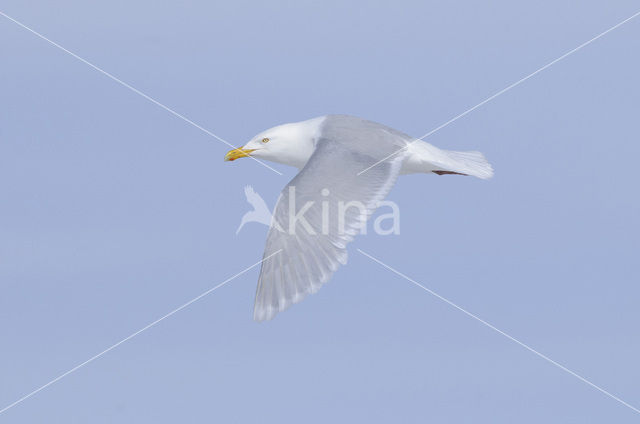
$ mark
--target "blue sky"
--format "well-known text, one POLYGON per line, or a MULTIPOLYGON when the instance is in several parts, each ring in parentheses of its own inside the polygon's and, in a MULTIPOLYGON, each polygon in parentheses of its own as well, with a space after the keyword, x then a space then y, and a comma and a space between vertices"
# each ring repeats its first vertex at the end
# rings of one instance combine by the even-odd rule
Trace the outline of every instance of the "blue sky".
MULTIPOLYGON (((403 422, 637 422, 638 414, 357 253, 362 249, 635 406, 640 405, 638 247, 640 201, 637 194, 640 21, 635 19, 428 138, 441 148, 484 151, 497 172, 491 181, 420 175, 403 176, 388 197, 401 207, 401 235, 360 237, 351 246, 349 263, 317 294, 265 324, 251 321, 257 272, 256 268, 0 415, 0 422, 326 422, 330 421, 403 422)), ((282 177, 250 161, 222 162, 228 147, 0 16, 0 335, 0 409, 259 260, 267 228, 248 224, 237 237, 234 233, 247 207, 242 189, 249 183, 271 204, 296 170, 275 164, 282 177)), ((1 10, 237 146, 267 127, 330 113, 348 113, 383 123, 418 137, 638 11, 634 1, 450 2, 204 2, 29 2, 4 0, 1 10)))

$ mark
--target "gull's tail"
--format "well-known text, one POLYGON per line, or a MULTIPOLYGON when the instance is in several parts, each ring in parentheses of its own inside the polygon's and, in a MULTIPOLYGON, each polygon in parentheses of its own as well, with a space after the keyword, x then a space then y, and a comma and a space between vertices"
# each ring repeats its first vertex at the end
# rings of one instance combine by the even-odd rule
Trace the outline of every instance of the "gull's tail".
POLYGON ((442 170, 437 170, 432 172, 439 174, 453 173, 474 176, 483 179, 487 179, 492 177, 494 172, 492 166, 486 159, 482 153, 475 151, 453 151, 441 150, 448 160, 443 162, 447 163, 442 170))
POLYGON ((454 174, 474 176, 483 179, 487 179, 493 177, 493 169, 482 153, 475 151, 452 151, 440 149, 428 143, 421 140, 417 140, 409 145, 409 153, 408 158, 403 167, 405 173, 423 172, 428 173, 432 172, 440 175, 447 174, 454 174))

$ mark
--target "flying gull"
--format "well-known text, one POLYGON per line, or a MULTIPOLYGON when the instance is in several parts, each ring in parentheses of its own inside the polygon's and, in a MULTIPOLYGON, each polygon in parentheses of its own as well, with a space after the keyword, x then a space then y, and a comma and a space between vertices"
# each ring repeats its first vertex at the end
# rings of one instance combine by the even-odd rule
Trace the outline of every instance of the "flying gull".
POLYGON ((347 259, 347 245, 359 231, 391 189, 399 175, 412 173, 457 174, 487 179, 493 175, 493 169, 481 153, 444 150, 383 125, 355 117, 343 115, 328 115, 304 121, 277 126, 254 136, 245 146, 229 151, 224 158, 228 161, 250 156, 296 167, 301 170, 282 191, 275 208, 265 246, 264 257, 259 277, 254 308, 254 319, 260 321, 272 319, 277 313, 302 300, 306 295, 317 291, 347 259))

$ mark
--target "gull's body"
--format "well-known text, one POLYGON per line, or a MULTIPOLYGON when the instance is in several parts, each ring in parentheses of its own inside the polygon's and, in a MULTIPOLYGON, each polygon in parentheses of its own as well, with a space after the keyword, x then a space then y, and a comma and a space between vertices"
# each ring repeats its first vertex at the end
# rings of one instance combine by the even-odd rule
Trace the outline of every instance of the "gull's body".
POLYGON ((347 255, 346 246, 390 190, 400 174, 425 173, 470 175, 485 179, 492 176, 493 170, 481 153, 446 151, 386 126, 354 117, 342 115, 329 115, 297 123, 281 125, 260 133, 242 148, 228 152, 226 159, 230 160, 249 155, 302 169, 282 192, 274 211, 272 224, 267 238, 263 262, 258 284, 253 319, 260 320, 271 319, 276 313, 316 291, 328 280, 339 265, 346 263, 347 255), (351 209, 338 220, 338 205, 342 202, 359 202, 364 208, 355 212, 351 209), (304 211, 311 228, 297 229, 291 218, 304 211), (312 206, 302 210, 309 201, 312 206), (342 218, 344 226, 337 225, 342 218))

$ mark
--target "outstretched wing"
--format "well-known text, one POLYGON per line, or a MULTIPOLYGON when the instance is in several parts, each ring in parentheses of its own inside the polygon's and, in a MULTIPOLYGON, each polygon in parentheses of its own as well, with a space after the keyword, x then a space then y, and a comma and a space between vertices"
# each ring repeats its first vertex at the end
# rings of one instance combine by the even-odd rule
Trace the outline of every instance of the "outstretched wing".
POLYGON ((405 140, 396 134, 385 131, 383 126, 366 121, 340 117, 325 123, 321 137, 317 142, 315 151, 303 169, 282 191, 274 212, 272 225, 267 238, 263 262, 258 283, 254 309, 254 319, 259 321, 273 318, 275 314, 300 301, 308 294, 316 292, 347 259, 346 247, 393 186, 401 168, 403 157, 397 154, 360 175, 356 175, 362 170, 388 156, 404 145, 405 140))

